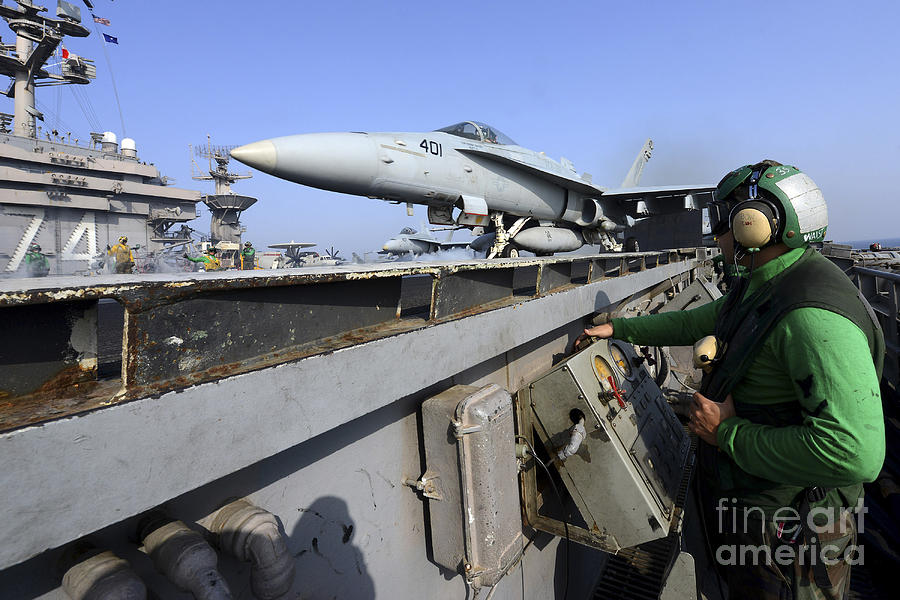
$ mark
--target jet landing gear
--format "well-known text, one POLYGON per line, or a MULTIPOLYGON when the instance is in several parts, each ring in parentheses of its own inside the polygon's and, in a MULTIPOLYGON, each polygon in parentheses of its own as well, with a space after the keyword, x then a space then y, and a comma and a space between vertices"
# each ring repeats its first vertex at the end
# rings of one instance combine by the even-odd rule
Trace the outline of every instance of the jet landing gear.
POLYGON ((491 216, 496 232, 494 243, 486 256, 489 260, 498 256, 514 258, 518 257, 518 249, 509 246, 511 239, 519 233, 530 217, 519 217, 508 231, 505 228, 503 222, 503 213, 495 212, 491 216))
POLYGON ((608 232, 597 229, 591 229, 582 231, 585 242, 594 245, 602 245, 605 252, 619 252, 623 251, 623 245, 617 241, 614 235, 608 232))

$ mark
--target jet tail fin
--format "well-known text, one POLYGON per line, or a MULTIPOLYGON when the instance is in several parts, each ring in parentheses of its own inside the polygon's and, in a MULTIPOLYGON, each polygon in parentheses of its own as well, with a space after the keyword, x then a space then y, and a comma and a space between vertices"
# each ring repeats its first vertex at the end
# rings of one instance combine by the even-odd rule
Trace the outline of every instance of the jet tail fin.
POLYGON ((643 146, 622 183, 620 187, 623 188, 638 187, 642 172, 644 167, 651 157, 653 146, 652 140, 648 139, 643 146))

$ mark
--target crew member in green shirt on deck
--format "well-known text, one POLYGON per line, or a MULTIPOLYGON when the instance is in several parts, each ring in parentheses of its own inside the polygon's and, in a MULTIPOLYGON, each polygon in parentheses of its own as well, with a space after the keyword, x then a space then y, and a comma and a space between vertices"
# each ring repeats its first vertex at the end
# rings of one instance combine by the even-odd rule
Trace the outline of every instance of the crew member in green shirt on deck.
POLYGON ((221 270, 221 263, 217 256, 217 249, 211 245, 206 251, 206 253, 196 258, 190 256, 186 253, 183 254, 183 257, 192 262, 197 263, 202 263, 204 270, 208 272, 221 270))
POLYGON ((718 185, 714 202, 709 205, 710 222, 726 262, 745 269, 726 295, 697 309, 630 318, 614 318, 608 323, 584 330, 585 334, 602 338, 612 337, 643 345, 694 345, 695 363, 706 371, 699 391, 694 394, 689 427, 700 439, 698 462, 705 521, 717 562, 728 585, 730 599, 843 599, 849 590, 850 566, 864 555, 856 547, 855 512, 862 525, 862 483, 875 480, 885 459, 885 436, 879 385, 885 342, 873 312, 844 273, 808 245, 824 239, 828 216, 823 195, 812 179, 794 167, 767 160, 731 171, 718 185))
POLYGON ((24 258, 24 263, 29 277, 43 277, 48 275, 50 268, 49 259, 42 253, 42 249, 40 245, 36 243, 31 243, 29 249, 24 258))
POLYGON ((241 253, 241 270, 253 270, 255 267, 255 251, 250 241, 245 241, 243 249, 241 253))

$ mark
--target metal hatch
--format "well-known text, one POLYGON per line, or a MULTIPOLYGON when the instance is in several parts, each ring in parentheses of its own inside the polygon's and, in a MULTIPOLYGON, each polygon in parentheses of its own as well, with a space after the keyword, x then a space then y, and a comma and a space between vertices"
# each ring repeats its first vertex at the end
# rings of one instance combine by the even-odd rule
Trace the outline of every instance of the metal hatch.
POLYGON ((583 414, 586 435, 577 452, 563 461, 553 457, 553 464, 578 513, 563 517, 538 488, 537 469, 527 469, 521 474, 526 520, 535 528, 562 536, 565 528, 560 518, 567 519, 570 539, 611 552, 664 537, 680 523, 680 510, 676 510, 675 502, 689 457, 690 441, 656 384, 630 345, 615 341, 601 341, 572 356, 525 387, 518 394, 520 430, 536 448, 542 447, 552 457, 569 441, 574 415, 583 414))

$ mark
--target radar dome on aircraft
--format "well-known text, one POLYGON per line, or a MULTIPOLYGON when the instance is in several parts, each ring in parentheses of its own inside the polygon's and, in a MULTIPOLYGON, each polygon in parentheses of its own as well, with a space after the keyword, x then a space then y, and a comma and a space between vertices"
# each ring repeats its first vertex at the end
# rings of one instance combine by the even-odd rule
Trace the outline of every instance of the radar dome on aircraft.
POLYGON ((261 171, 299 183, 322 189, 369 196, 379 174, 379 165, 385 156, 382 148, 367 133, 314 133, 276 138, 255 142, 232 149, 230 153, 233 158, 261 171))

